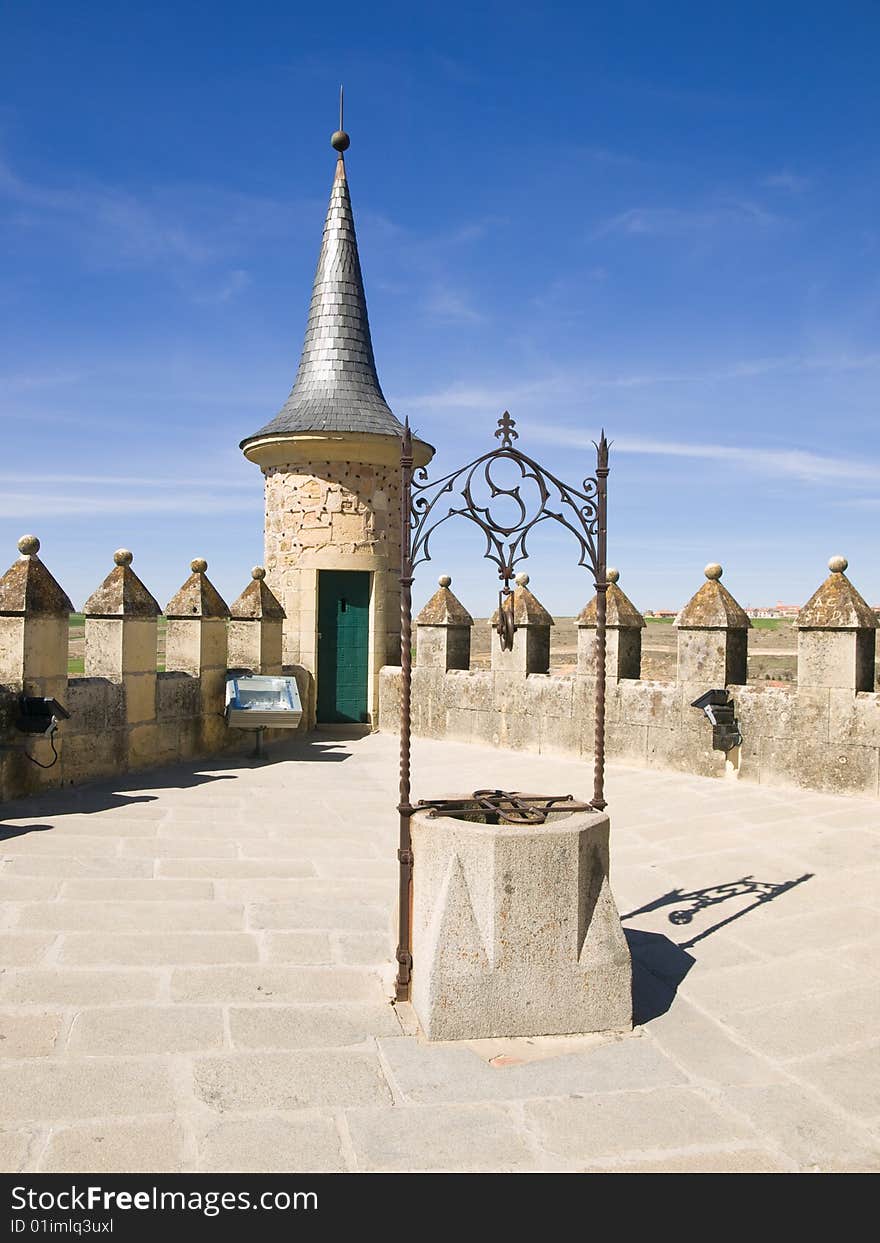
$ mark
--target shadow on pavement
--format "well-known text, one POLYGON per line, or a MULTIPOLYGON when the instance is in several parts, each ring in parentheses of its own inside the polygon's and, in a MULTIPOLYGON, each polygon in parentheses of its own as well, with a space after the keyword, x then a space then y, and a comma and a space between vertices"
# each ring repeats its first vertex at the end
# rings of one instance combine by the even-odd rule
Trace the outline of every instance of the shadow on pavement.
POLYGON ((620 917, 624 921, 672 906, 667 921, 675 927, 686 927, 702 911, 726 901, 744 899, 748 904, 686 940, 676 943, 663 934, 631 928, 625 930, 633 961, 633 1002, 635 1023, 644 1024, 666 1012, 672 1004, 678 987, 696 961, 688 951, 711 934, 812 878, 813 874, 809 873, 792 880, 778 883, 757 881, 750 875, 734 881, 690 891, 675 889, 620 917))
POLYGON ((694 964, 695 959, 664 935, 627 928, 625 932, 632 956, 633 978, 633 1020, 636 1025, 642 1025, 666 1013, 675 997, 678 986, 694 964))

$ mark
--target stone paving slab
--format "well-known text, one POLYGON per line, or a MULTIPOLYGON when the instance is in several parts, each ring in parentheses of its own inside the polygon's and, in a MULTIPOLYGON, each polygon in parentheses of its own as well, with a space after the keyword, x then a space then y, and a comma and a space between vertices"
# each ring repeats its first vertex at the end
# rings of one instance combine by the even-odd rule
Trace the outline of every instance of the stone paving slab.
POLYGON ((587 1097, 532 1101, 525 1106, 525 1119, 543 1149, 561 1162, 582 1163, 594 1157, 622 1157, 635 1150, 659 1157, 666 1150, 711 1146, 721 1141, 754 1141, 755 1135, 748 1123, 742 1122, 710 1101, 697 1089, 682 1086, 670 1088, 659 1087, 652 1091, 601 1093, 587 1097))
POLYGON ((335 1115, 306 1111, 293 1114, 272 1113, 245 1117, 232 1117, 213 1124, 198 1138, 196 1163, 199 1169, 208 1172, 344 1172, 348 1168, 335 1115))
POLYGON ((35 1167, 42 1172, 103 1172, 162 1173, 179 1171, 183 1166, 185 1133, 179 1121, 174 1116, 165 1118, 140 1118, 134 1123, 96 1123, 58 1128, 50 1135, 35 1167))
MULTIPOLYGON (((880 1170, 880 989, 880 810, 876 802, 614 766, 607 775, 612 831, 612 882, 633 952, 638 1025, 632 1034, 430 1045, 418 1035, 411 1008, 391 1006, 396 885, 397 739, 374 735, 278 743, 268 764, 221 759, 164 770, 121 785, 83 787, 9 805, 0 821, 0 1169, 45 1171, 504 1170, 741 1172, 880 1170), (801 881, 756 903, 755 893, 801 881)), ((414 748, 414 794, 425 798, 468 786, 590 791, 590 766, 572 760, 417 739, 414 748)))

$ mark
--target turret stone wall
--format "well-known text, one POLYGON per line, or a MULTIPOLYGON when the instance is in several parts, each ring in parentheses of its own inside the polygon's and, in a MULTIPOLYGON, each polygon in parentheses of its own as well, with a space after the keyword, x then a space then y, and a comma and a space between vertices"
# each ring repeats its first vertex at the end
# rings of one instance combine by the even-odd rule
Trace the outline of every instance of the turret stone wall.
MULTIPOLYGON (((721 565, 706 566, 706 582, 676 618, 678 644, 675 680, 666 682, 640 678, 640 636, 644 620, 618 586, 618 572, 608 570, 606 752, 610 761, 776 785, 794 785, 843 793, 880 796, 880 697, 874 680, 877 618, 846 575, 847 560, 838 556, 829 561, 830 574, 802 611, 798 622, 799 666, 797 683, 784 686, 746 685, 747 616, 721 582, 721 565), (712 723, 692 702, 709 689, 728 691, 742 741, 728 750, 716 749, 712 723)), ((450 579, 444 575, 443 623, 430 603, 417 620, 417 653, 413 671, 412 728, 416 735, 592 759, 595 716, 595 602, 591 600, 579 617, 578 669, 574 676, 549 675, 550 618, 523 584, 516 589, 523 598, 514 601, 515 616, 528 625, 517 631, 521 652, 546 653, 541 664, 494 650, 490 672, 463 668, 462 653, 469 651, 469 614, 449 590, 450 579)), ((400 668, 382 669, 379 724, 382 730, 398 731, 400 714, 400 668)))

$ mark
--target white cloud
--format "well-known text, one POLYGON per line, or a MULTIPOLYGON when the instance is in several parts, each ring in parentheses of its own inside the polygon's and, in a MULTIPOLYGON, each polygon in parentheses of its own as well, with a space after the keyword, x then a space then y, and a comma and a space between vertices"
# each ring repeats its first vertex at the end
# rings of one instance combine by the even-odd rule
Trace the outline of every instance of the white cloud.
POLYGON ((24 489, 24 471, 0 473, 0 517, 30 521, 45 517, 133 513, 182 514, 241 512, 261 513, 263 504, 262 491, 257 481, 213 474, 205 477, 133 476, 68 472, 40 475, 41 490, 38 498, 32 489, 24 489))
POLYGON ((800 193, 810 188, 811 184, 811 179, 796 174, 787 169, 783 169, 764 178, 761 184, 766 187, 787 190, 793 193, 800 193))
POLYGON ((663 372, 640 371, 603 374, 584 369, 556 370, 529 381, 501 380, 494 384, 470 384, 463 382, 427 392, 391 396, 393 406, 401 410, 456 411, 500 414, 506 407, 514 415, 551 399, 581 399, 590 392, 658 386, 700 384, 751 379, 775 372, 808 373, 815 371, 860 371, 880 368, 880 352, 863 354, 845 353, 810 356, 794 354, 735 360, 712 367, 663 372))
MULTIPOLYGON (((197 268, 227 260, 229 255, 248 251, 257 235, 281 235, 295 227, 295 205, 214 186, 182 183, 153 187, 138 193, 111 184, 82 180, 54 186, 23 178, 0 156, 0 197, 16 207, 7 226, 40 238, 57 231, 75 244, 81 258, 98 268, 169 266, 176 274, 182 265, 197 268)), ((232 272, 233 281, 241 281, 238 268, 232 272)))
MULTIPOLYGON (((624 435, 615 438, 613 452, 722 462, 760 473, 777 475, 807 483, 832 481, 876 484, 880 474, 880 463, 828 457, 808 450, 763 448, 756 445, 746 447, 706 443, 657 440, 624 435)), ((528 424, 529 435, 548 444, 586 448, 592 443, 591 437, 568 429, 540 424, 528 424)))
POLYGON ((783 222, 781 217, 749 200, 723 200, 698 208, 658 207, 636 207, 617 214, 600 224, 591 235, 593 240, 615 234, 634 236, 677 237, 719 232, 746 226, 765 228, 777 226, 783 222))
POLYGON ((425 308, 430 314, 446 319, 462 321, 470 323, 476 323, 485 321, 485 316, 471 305, 466 294, 447 288, 438 288, 431 292, 425 301, 425 308))
POLYGON ((259 492, 253 497, 233 497, 224 492, 215 495, 179 493, 165 496, 133 496, 127 493, 111 493, 103 495, 72 495, 42 494, 36 499, 32 491, 17 493, 4 490, 0 496, 0 517, 28 521, 49 516, 94 516, 100 514, 145 513, 187 513, 191 514, 249 512, 259 517, 264 506, 259 492))
MULTIPOLYGON (((41 472, 39 477, 41 482, 65 485, 94 485, 154 488, 158 490, 177 489, 203 489, 211 491, 248 486, 248 481, 240 478, 218 478, 215 474, 208 478, 198 477, 126 476, 109 473, 94 475, 90 474, 68 473, 45 474, 41 472)), ((0 472, 0 483, 22 483, 23 472, 0 472)))

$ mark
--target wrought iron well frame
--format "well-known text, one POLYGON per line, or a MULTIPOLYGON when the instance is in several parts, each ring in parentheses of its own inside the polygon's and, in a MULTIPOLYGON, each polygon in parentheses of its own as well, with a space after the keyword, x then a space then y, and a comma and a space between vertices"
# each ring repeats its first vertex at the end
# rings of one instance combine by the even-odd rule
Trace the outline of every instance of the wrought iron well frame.
POLYGON ((440 479, 430 481, 426 466, 414 470, 412 435, 407 419, 401 439, 401 560, 400 585, 401 629, 401 680, 399 818, 399 936, 396 957, 398 965, 396 995, 398 1002, 409 999, 412 967, 411 943, 413 856, 409 821, 416 810, 411 800, 412 603, 412 586, 416 567, 430 559, 429 542, 433 530, 454 516, 466 517, 476 524, 487 540, 484 557, 496 563, 501 581, 497 629, 502 647, 511 648, 515 626, 511 582, 518 564, 529 556, 525 543, 530 532, 540 523, 552 519, 572 532, 580 546, 579 565, 592 571, 596 593, 596 683, 593 809, 604 810, 605 695, 606 691, 607 499, 609 444, 603 430, 596 446, 596 475, 587 476, 579 489, 566 484, 513 445, 518 438, 515 421, 505 410, 494 432, 501 444, 440 479), (505 496, 520 510, 514 525, 505 525, 492 517, 492 503, 505 496), (520 469, 521 481, 504 488, 491 477, 494 464, 505 461, 520 469), (537 488, 538 505, 530 512, 520 493, 520 485, 531 480, 537 488), (442 497, 459 495, 464 502, 443 512, 442 497), (485 487, 486 503, 478 505, 473 486, 485 487))

